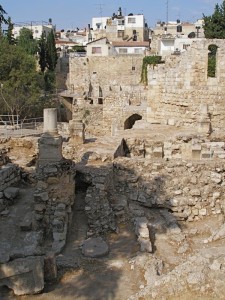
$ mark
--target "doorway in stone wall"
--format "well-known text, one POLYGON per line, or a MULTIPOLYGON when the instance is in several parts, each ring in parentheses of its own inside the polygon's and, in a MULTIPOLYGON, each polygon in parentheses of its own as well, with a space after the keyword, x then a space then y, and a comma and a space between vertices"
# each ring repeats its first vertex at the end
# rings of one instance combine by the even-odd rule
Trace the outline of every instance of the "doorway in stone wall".
POLYGON ((128 118, 125 120, 124 125, 124 130, 131 129, 137 120, 141 120, 142 118, 142 116, 138 114, 134 114, 132 115, 128 118))

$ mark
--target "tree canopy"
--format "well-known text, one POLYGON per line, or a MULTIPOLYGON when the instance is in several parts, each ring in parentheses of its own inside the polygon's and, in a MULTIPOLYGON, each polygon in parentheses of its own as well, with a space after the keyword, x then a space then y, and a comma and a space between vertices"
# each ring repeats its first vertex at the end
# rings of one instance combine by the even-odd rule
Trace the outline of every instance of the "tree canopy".
POLYGON ((7 24, 7 19, 3 16, 6 14, 7 14, 5 10, 3 8, 1 4, 0 7, 0 29, 2 24, 7 24))
POLYGON ((216 4, 213 14, 209 16, 205 16, 203 13, 204 26, 204 29, 205 37, 209 39, 225 39, 225 0, 223 0, 222 5, 216 4))
POLYGON ((37 41, 33 38, 33 34, 31 30, 25 27, 21 29, 20 32, 19 36, 17 40, 17 45, 22 48, 29 54, 33 55, 37 54, 38 49, 38 45, 37 41))
POLYGON ((22 48, 10 45, 7 40, 8 39, 0 38, 0 81, 1 85, 0 98, 0 110, 3 115, 5 113, 13 115, 19 115, 23 117, 31 115, 36 115, 38 112, 38 106, 40 106, 40 98, 43 85, 44 85, 42 76, 36 71, 36 62, 35 58, 25 52, 22 48))
POLYGON ((55 96, 55 84, 56 80, 55 75, 55 69, 57 61, 57 56, 53 31, 46 37, 44 33, 39 41, 33 38, 33 32, 27 28, 22 28, 20 31, 19 37, 15 40, 12 33, 13 25, 10 16, 6 21, 5 16, 6 12, 0 4, 0 114, 15 115, 20 115, 21 118, 41 116, 43 108, 51 106, 55 96), (8 24, 8 30, 5 31, 5 35, 1 30, 1 24, 8 24))

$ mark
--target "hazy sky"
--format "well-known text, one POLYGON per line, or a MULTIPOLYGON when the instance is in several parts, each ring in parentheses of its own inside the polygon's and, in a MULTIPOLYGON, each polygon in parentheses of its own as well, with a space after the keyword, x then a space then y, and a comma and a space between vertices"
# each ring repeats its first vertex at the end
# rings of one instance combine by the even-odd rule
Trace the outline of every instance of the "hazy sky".
MULTIPOLYGON (((122 7, 123 14, 135 13, 133 14, 143 13, 149 26, 153 26, 158 20, 166 21, 167 11, 167 0, 114 0, 116 1, 108 0, 54 0, 0 0, 0 3, 14 22, 47 21, 51 17, 58 30, 63 29, 72 29, 77 27, 81 28, 86 27, 88 23, 91 23, 91 18, 101 16, 111 16, 113 12, 117 12, 119 6, 122 7)), ((202 17, 202 13, 208 15, 212 13, 216 3, 221 4, 223 0, 168 0, 168 19, 174 21, 177 19, 184 21, 189 21, 193 22, 202 17)))

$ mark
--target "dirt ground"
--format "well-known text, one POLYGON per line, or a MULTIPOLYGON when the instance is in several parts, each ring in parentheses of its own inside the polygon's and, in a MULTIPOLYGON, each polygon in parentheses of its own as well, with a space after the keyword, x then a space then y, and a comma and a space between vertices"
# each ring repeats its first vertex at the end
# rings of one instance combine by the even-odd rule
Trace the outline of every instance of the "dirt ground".
MULTIPOLYGON (((78 190, 66 246, 63 252, 57 257, 58 267, 58 277, 56 281, 46 283, 44 291, 40 295, 18 296, 13 295, 13 292, 5 288, 0 288, 0 300, 75 300, 125 300, 143 289, 146 285, 146 281, 145 274, 146 270, 143 266, 133 263, 135 259, 142 257, 132 223, 124 223, 120 224, 118 233, 110 234, 104 237, 108 244, 110 251, 108 255, 102 258, 96 259, 85 258, 81 253, 80 244, 86 238, 87 222, 84 210, 84 201, 85 193, 78 190)), ((171 238, 167 233, 158 233, 155 237, 155 250, 153 254, 147 254, 151 257, 156 257, 160 259, 164 262, 163 272, 167 273, 186 260, 188 256, 201 251, 225 251, 224 246, 224 241, 222 240, 208 244, 204 244, 204 240, 210 236, 214 229, 218 228, 222 224, 224 220, 215 216, 216 217, 208 217, 203 220, 179 224, 182 229, 184 239, 178 240, 171 238), (186 242, 186 248, 182 248, 186 242)), ((8 225, 7 229, 0 218, 0 230, 2 243, 8 237, 14 244, 18 246, 18 241, 16 224, 20 221, 24 213, 24 208, 28 209, 31 204, 29 200, 32 196, 32 187, 23 186, 21 189, 21 196, 18 205, 12 206, 7 220, 8 225)), ((24 166, 33 159, 35 152, 35 147, 28 144, 26 148, 13 148, 11 152, 11 160, 23 166, 24 166)), ((168 297, 167 300, 177 300, 202 299, 206 300, 217 299, 212 295, 207 295, 203 296, 189 291, 179 296, 168 297)), ((102 141, 99 146, 93 142, 93 152, 97 149, 105 149, 105 145, 102 141)), ((114 149, 115 144, 111 144, 106 140, 104 141, 109 144, 109 149, 107 153, 114 149)), ((83 152, 91 147, 88 143, 83 146, 83 152)), ((149 295, 139 300, 152 299, 149 295)), ((159 138, 157 133, 154 138, 159 138)), ((156 217, 158 212, 155 210, 156 217)))

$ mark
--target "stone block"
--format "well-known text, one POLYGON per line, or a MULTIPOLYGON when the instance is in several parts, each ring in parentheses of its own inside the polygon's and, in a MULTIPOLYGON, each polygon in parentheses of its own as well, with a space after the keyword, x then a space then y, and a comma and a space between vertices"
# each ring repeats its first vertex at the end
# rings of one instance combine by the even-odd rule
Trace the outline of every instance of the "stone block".
POLYGON ((153 149, 153 157, 158 158, 163 158, 163 151, 162 147, 157 147, 153 149))
POLYGON ((89 238, 83 242, 82 247, 82 254, 85 256, 95 258, 101 257, 106 255, 109 253, 109 249, 107 243, 100 237, 96 237, 98 238, 89 238))
POLYGON ((208 150, 205 150, 201 152, 201 159, 211 159, 213 154, 212 152, 208 150))
POLYGON ((21 220, 20 227, 21 231, 28 231, 32 230, 32 213, 27 213, 22 221, 21 220))
POLYGON ((19 194, 19 188, 13 187, 9 187, 4 190, 4 195, 7 199, 11 200, 16 198, 19 194))
POLYGON ((206 216, 207 214, 207 209, 205 208, 203 208, 199 210, 199 215, 202 216, 206 216))
POLYGON ((201 146, 200 144, 196 144, 192 146, 192 159, 197 160, 199 160, 201 157, 201 146))
POLYGON ((139 236, 138 241, 141 247, 141 251, 144 252, 152 253, 153 251, 151 241, 149 239, 145 239, 140 237, 139 236))
POLYGON ((44 276, 45 280, 49 281, 53 280, 57 278, 57 268, 55 254, 53 253, 48 253, 44 258, 44 276))
POLYGON ((171 126, 175 126, 175 120, 173 119, 168 119, 167 124, 171 126))
POLYGON ((11 289, 12 289, 15 295, 19 295, 34 294, 38 293, 42 291, 44 287, 44 257, 32 257, 22 258, 16 259, 7 263, 0 265, 0 286, 6 286, 11 289))
POLYGON ((43 166, 49 163, 58 162, 62 161, 62 137, 58 135, 53 135, 45 133, 41 137, 38 142, 39 151, 38 160, 38 166, 43 166))

